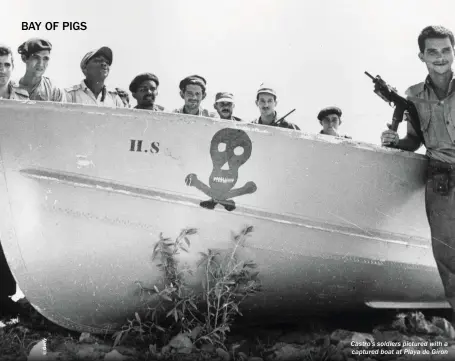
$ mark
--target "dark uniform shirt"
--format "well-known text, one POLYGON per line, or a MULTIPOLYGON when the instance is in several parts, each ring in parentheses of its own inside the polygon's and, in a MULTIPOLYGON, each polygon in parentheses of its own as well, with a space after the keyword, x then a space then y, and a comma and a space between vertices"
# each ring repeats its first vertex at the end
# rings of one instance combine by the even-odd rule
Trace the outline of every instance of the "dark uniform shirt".
MULTIPOLYGON (((276 121, 280 119, 275 111, 275 117, 274 121, 270 124, 265 124, 267 125, 277 127, 288 128, 286 129, 300 130, 300 128, 296 125, 285 120, 283 120, 279 123, 276 121)), ((262 121, 261 117, 260 117, 252 121, 253 124, 258 124, 265 125, 262 121)))

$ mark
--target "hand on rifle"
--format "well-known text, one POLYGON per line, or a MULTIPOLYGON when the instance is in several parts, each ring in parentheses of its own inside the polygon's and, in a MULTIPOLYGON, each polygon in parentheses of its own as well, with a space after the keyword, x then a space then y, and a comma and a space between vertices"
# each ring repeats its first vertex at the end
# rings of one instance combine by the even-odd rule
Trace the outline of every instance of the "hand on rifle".
POLYGON ((399 136, 397 132, 393 130, 392 131, 392 126, 391 124, 387 124, 388 130, 384 131, 381 136, 381 143, 383 146, 390 147, 396 147, 398 144, 399 140, 399 136))

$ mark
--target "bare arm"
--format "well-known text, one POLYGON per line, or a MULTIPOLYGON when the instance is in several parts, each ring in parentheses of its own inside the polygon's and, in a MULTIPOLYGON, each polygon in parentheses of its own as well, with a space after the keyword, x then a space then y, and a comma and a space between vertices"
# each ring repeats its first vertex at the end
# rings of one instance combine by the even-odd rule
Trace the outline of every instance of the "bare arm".
MULTIPOLYGON (((413 152, 420 148, 422 144, 418 135, 417 134, 410 121, 407 121, 407 133, 405 137, 401 139, 399 139, 398 133, 390 129, 390 124, 388 124, 389 130, 384 131, 381 138, 383 147, 384 146, 408 151, 413 152)), ((408 116, 406 113, 406 117, 408 116)))

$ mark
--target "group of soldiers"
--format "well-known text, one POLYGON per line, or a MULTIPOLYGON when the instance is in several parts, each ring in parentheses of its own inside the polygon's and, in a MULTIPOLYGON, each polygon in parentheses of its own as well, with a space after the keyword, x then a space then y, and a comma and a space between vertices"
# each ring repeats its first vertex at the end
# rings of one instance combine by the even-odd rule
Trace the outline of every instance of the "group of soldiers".
MULTIPOLYGON (((0 44, 0 98, 8 99, 46 101, 87 104, 112 107, 131 107, 128 93, 120 88, 108 89, 105 84, 113 59, 113 53, 111 49, 105 46, 87 53, 81 60, 80 67, 85 77, 80 83, 68 88, 63 89, 56 87, 52 81, 44 75, 50 59, 52 44, 47 40, 39 38, 32 38, 21 44, 17 50, 26 66, 25 74, 17 84, 10 79, 14 68, 14 58, 10 47, 0 44)), ((202 107, 201 103, 205 99, 207 82, 202 76, 192 75, 183 79, 179 85, 181 98, 185 101, 183 106, 172 112, 238 121, 243 121, 238 117, 234 116, 235 101, 232 92, 218 92, 215 97, 214 106, 216 113, 202 107)), ((143 73, 136 76, 129 85, 129 90, 137 102, 135 109, 142 109, 156 111, 166 111, 164 107, 155 103, 158 95, 159 79, 154 73, 143 73)), ((277 93, 273 88, 262 84, 256 93, 256 103, 261 115, 251 123, 286 128, 296 130, 300 130, 298 126, 279 117, 275 109, 277 104, 277 93)), ((322 109, 317 116, 322 127, 321 134, 336 136, 349 136, 339 134, 338 129, 341 123, 342 110, 333 106, 322 109)))
MULTIPOLYGON (((433 252, 447 298, 454 311, 455 309, 455 76, 453 70, 455 40, 452 31, 441 26, 428 26, 422 30, 418 37, 419 53, 419 60, 427 66, 428 74, 425 81, 410 87, 406 92, 408 99, 414 103, 417 110, 418 122, 407 122, 407 134, 401 140, 397 132, 391 129, 384 131, 381 136, 381 145, 409 151, 416 151, 423 143, 427 149, 428 167, 425 198, 427 217, 430 226, 433 252)), ((106 89, 104 84, 112 64, 112 50, 107 47, 103 47, 88 53, 83 57, 80 66, 85 78, 81 83, 70 88, 61 90, 54 86, 49 78, 43 76, 48 64, 52 47, 48 41, 41 39, 31 39, 19 47, 18 51, 22 60, 26 65, 26 72, 17 85, 10 80, 14 66, 13 55, 10 49, 4 46, 0 46, 0 97, 11 99, 28 99, 45 101, 68 102, 119 107, 130 106, 127 92, 106 89)), ((217 93, 214 106, 217 114, 201 107, 201 103, 206 95, 206 80, 197 74, 182 79, 179 86, 184 105, 173 112, 242 121, 233 115, 234 99, 232 93, 217 93)), ((159 80, 154 74, 144 73, 135 77, 128 88, 137 102, 136 109, 146 109, 161 112, 165 109, 155 103, 158 92, 159 80)), ((299 130, 297 126, 279 118, 275 110, 277 103, 277 95, 274 89, 263 85, 257 91, 256 102, 261 115, 253 123, 299 130)), ((323 128, 320 133, 339 136, 338 129, 341 122, 341 110, 336 107, 329 107, 319 111, 318 118, 323 128)))

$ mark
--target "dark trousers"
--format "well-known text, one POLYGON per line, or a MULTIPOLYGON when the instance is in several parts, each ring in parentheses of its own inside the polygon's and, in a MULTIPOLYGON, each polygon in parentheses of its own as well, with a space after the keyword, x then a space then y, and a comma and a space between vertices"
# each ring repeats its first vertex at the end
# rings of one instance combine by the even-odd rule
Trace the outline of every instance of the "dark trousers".
POLYGON ((430 160, 428 170, 428 174, 425 197, 426 211, 431 231, 432 245, 433 253, 444 288, 447 300, 455 311, 455 165, 450 165, 430 160))
POLYGON ((4 316, 8 315, 12 316, 16 315, 19 311, 19 305, 11 300, 8 296, 14 295, 16 291, 16 283, 7 263, 0 241, 0 316, 4 316))

